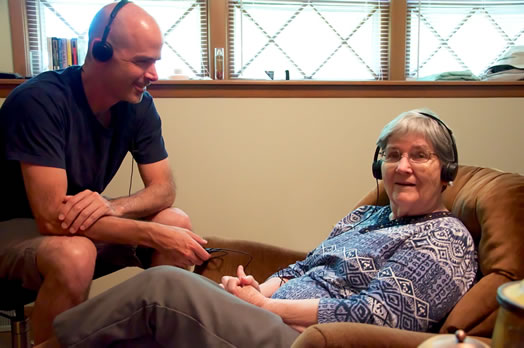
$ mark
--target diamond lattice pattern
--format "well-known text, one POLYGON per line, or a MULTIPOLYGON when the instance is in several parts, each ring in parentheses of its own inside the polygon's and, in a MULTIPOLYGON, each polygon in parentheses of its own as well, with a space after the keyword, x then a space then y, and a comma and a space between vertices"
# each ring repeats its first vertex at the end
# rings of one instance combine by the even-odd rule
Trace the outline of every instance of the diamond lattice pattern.
POLYGON ((359 2, 335 1, 230 1, 230 11, 233 31, 229 33, 232 44, 232 76, 241 78, 268 79, 266 71, 273 71, 275 79, 283 79, 287 69, 292 79, 341 80, 373 80, 387 78, 387 49, 388 1, 365 1, 359 2))
MULTIPOLYGON (((191 77, 200 77, 207 76, 207 21, 206 16, 207 8, 206 1, 200 0, 180 0, 166 1, 136 0, 135 3, 148 11, 158 23, 164 35, 164 46, 162 52, 162 59, 156 65, 159 76, 166 78, 174 73, 175 69, 191 77)), ((79 47, 85 56, 87 48, 88 30, 90 22, 98 10, 109 2, 105 0, 77 1, 51 0, 39 0, 40 22, 41 31, 40 44, 43 54, 40 63, 40 69, 45 70, 48 65, 47 42, 47 37, 79 38, 79 47)))
POLYGON ((408 22, 408 45, 409 49, 407 70, 410 77, 422 77, 447 71, 457 71, 470 70, 473 74, 480 75, 511 47, 517 45, 524 45, 524 1, 519 5, 506 6, 496 5, 490 6, 483 4, 475 6, 456 3, 439 7, 430 3, 425 7, 417 7, 417 1, 413 1, 414 5, 409 11, 408 22))

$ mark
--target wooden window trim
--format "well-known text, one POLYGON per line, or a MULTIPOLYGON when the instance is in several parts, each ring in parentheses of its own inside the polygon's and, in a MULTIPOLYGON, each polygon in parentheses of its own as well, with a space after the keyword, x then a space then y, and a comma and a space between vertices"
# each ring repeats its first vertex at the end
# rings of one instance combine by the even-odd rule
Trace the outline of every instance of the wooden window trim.
POLYGON ((396 1, 392 0, 390 6, 390 37, 389 44, 390 42, 389 53, 389 80, 405 80, 406 39, 406 19, 407 1, 396 1))
POLYGON ((29 55, 27 37, 27 30, 26 26, 27 24, 25 12, 25 1, 17 0, 8 0, 9 13, 10 19, 10 25, 12 46, 13 62, 13 68, 15 72, 23 76, 28 76, 30 72, 29 61, 27 58, 29 55))
MULTIPOLYGON (((390 79, 383 81, 261 81, 253 80, 228 80, 228 69, 225 69, 227 80, 219 81, 198 80, 190 81, 174 81, 166 80, 156 82, 150 89, 152 96, 162 98, 205 98, 209 97, 228 98, 259 97, 264 98, 282 97, 289 98, 319 97, 324 98, 351 98, 355 97, 378 98, 411 97, 415 98, 494 97, 524 97, 524 81, 509 82, 485 81, 461 82, 405 81, 405 44, 406 20, 405 16, 407 5, 406 0, 391 0, 391 36, 395 45, 390 47, 390 79)), ((26 77, 29 71, 27 45, 25 11, 25 1, 17 0, 8 0, 12 42, 14 71, 26 77)), ((210 32, 214 32, 209 41, 209 73, 214 74, 214 48, 222 46, 225 50, 225 62, 228 62, 227 23, 227 0, 209 0, 208 9, 209 13, 208 22, 210 32)), ((6 97, 10 91, 25 80, 0 80, 0 97, 6 97)))
MULTIPOLYGON (((437 82, 415 81, 371 81, 357 82, 335 81, 249 81, 245 80, 203 81, 198 80, 182 81, 161 80, 154 83, 149 89, 150 93, 157 98, 489 98, 524 97, 524 81, 506 82, 487 81, 483 82, 474 81, 470 82, 437 82)), ((26 80, 20 79, 7 80, 0 80, 0 97, 5 98, 11 90, 26 80)))

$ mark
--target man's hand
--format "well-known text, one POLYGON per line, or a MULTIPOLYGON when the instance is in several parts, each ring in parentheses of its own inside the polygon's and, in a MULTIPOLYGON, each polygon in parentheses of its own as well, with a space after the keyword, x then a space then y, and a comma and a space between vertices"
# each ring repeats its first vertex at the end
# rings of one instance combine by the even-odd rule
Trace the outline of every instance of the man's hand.
POLYGON ((161 229, 161 233, 153 235, 156 244, 155 248, 158 254, 157 259, 152 260, 154 264, 169 264, 180 267, 185 268, 195 265, 200 265, 211 257, 202 246, 208 243, 206 240, 189 230, 183 228, 158 224, 157 227, 161 229))
POLYGON ((72 235, 80 230, 83 231, 87 229, 100 218, 104 216, 118 216, 110 201, 101 196, 99 193, 88 190, 85 190, 73 196, 66 196, 59 210, 58 218, 61 222, 61 226, 64 230, 68 230, 72 235))
POLYGON ((237 277, 230 276, 226 276, 222 277, 220 286, 230 293, 236 296, 245 301, 255 305, 259 307, 263 307, 269 299, 264 296, 260 291, 259 285, 257 281, 251 276, 247 276, 245 273, 242 265, 239 265, 237 271, 237 277))

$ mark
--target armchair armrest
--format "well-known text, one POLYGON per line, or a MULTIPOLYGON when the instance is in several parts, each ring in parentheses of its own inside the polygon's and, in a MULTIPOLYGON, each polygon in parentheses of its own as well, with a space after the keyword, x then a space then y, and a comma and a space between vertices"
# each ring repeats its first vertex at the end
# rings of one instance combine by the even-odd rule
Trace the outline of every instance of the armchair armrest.
MULTIPOLYGON (((418 332, 385 327, 370 324, 356 323, 341 323, 329 323, 312 325, 305 330, 294 342, 291 348, 349 348, 353 347, 364 348, 372 348, 376 347, 391 348, 417 348, 421 343, 436 335, 432 333, 418 332)), ((490 345, 492 340, 483 337, 467 336, 480 341, 490 345)))
POLYGON ((239 240, 233 240, 216 237, 205 237, 208 243, 205 247, 214 248, 222 248, 232 250, 213 253, 209 261, 199 266, 195 267, 194 272, 219 283, 222 276, 227 275, 236 275, 237 266, 241 264, 245 266, 249 262, 246 273, 254 276, 259 282, 263 282, 270 275, 296 261, 304 259, 307 253, 274 246, 258 242, 239 240))
POLYGON ((341 323, 335 323, 317 324, 309 327, 296 339, 291 348, 311 348, 354 347, 365 348, 378 347, 403 348, 416 347, 425 340, 433 336, 433 334, 389 328, 370 324, 354 323, 341 323))

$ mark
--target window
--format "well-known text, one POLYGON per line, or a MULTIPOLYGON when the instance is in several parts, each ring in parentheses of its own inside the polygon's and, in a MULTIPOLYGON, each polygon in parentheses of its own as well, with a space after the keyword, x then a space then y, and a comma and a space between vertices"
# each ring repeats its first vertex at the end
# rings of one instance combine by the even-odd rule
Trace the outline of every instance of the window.
POLYGON ((422 77, 447 71, 461 71, 468 70, 476 75, 480 75, 510 48, 517 45, 524 45, 524 1, 502 1, 498 0, 472 1, 431 1, 409 0, 407 8, 407 53, 406 66, 407 76, 414 78, 422 77))
POLYGON ((291 79, 344 80, 379 80, 388 78, 388 51, 389 1, 254 1, 232 0, 229 5, 230 76, 239 78, 266 79, 270 78, 285 79, 287 74, 291 79))
MULTIPOLYGON (((469 71, 479 76, 511 47, 524 44, 524 1, 492 0, 287 0, 135 0, 137 4, 143 7, 156 18, 164 33, 165 45, 157 68, 161 79, 169 78, 176 70, 194 79, 212 77, 215 48, 224 48, 225 77, 231 79, 285 79, 288 75, 291 80, 396 80, 415 79, 448 71, 469 71)), ((49 38, 78 38, 79 64, 86 47, 89 22, 99 8, 111 0, 9 0, 9 7, 20 7, 20 1, 25 4, 24 11, 27 40, 20 38, 25 44, 25 51, 15 49, 15 65, 22 60, 31 63, 19 73, 35 74, 48 69, 52 60, 49 38)))
MULTIPOLYGON (((207 76, 208 57, 207 50, 207 2, 203 0, 173 0, 169 1, 155 0, 136 0, 135 3, 148 11, 157 21, 164 35, 164 46, 162 52, 162 59, 157 64, 157 70, 160 77, 167 78, 175 73, 175 69, 191 77, 196 78, 207 76)), ((99 9, 109 2, 105 0, 77 1, 57 0, 26 0, 26 6, 28 25, 29 49, 31 64, 31 71, 33 75, 52 68, 64 68, 75 61, 64 62, 60 59, 61 64, 53 64, 53 38, 63 39, 58 44, 67 55, 66 59, 71 56, 71 41, 77 41, 78 59, 77 63, 82 64, 87 49, 88 31, 91 20, 99 9)))

